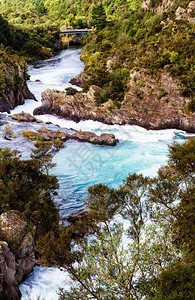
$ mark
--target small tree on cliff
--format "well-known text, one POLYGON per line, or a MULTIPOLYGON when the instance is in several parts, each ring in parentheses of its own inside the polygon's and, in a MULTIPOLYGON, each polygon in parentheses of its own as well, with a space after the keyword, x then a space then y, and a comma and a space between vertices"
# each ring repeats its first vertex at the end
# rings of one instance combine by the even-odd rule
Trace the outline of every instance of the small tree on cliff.
POLYGON ((106 19, 106 15, 105 10, 102 4, 100 3, 98 4, 93 6, 92 9, 92 23, 91 21, 92 26, 94 26, 97 30, 101 30, 105 27, 107 23, 106 19))

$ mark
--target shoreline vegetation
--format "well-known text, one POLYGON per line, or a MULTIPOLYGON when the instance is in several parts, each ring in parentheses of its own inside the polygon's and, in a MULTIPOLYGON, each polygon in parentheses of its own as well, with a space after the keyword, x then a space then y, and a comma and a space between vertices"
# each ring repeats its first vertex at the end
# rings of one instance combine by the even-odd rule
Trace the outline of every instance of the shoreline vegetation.
MULTIPOLYGON (((35 147, 29 160, 22 160, 18 152, 0 148, 0 243, 0 299, 21 299, 18 285, 32 270, 36 262, 48 266, 64 266, 77 285, 68 291, 61 290, 59 299, 100 299, 104 297, 115 299, 193 299, 195 293, 193 280, 194 272, 194 233, 193 229, 194 213, 194 181, 195 139, 191 138, 181 145, 175 143, 169 146, 169 161, 167 166, 160 169, 157 176, 153 179, 140 175, 130 174, 119 189, 111 189, 101 184, 90 187, 88 191, 88 197, 85 203, 89 210, 70 226, 59 225, 59 212, 53 201, 58 185, 57 178, 50 174, 53 156, 64 146, 59 138, 48 140, 39 138, 35 143, 35 147), (118 215, 129 222, 128 230, 124 232, 123 225, 114 220, 118 215), (127 248, 122 247, 124 234, 129 241, 127 248), (88 234, 94 234, 90 244, 88 241, 88 234), (72 251, 73 243, 79 251, 72 251), (95 273, 90 273, 92 265, 95 273)), ((6 1, 0 0, 0 112, 7 112, 18 104, 24 103, 24 98, 36 99, 28 90, 26 82, 29 78, 27 71, 27 61, 50 58, 55 51, 63 48, 66 39, 61 40, 59 36, 60 27, 91 28, 95 29, 82 39, 83 47, 81 58, 85 64, 84 74, 78 75, 74 82, 83 88, 82 93, 70 88, 63 92, 47 90, 42 93, 42 106, 35 110, 35 114, 51 113, 76 121, 92 119, 111 124, 133 124, 140 125, 148 129, 177 128, 195 133, 194 70, 194 52, 193 29, 195 22, 195 1, 173 0, 168 1, 138 0, 122 1, 118 0, 96 1, 51 1, 26 0, 21 7, 21 1, 6 1)))
POLYGON ((168 165, 160 169, 155 179, 131 173, 118 189, 113 189, 101 184, 96 184, 88 189, 88 196, 84 203, 89 209, 80 212, 67 219, 72 224, 64 228, 63 223, 59 226, 59 212, 52 199, 58 187, 57 178, 49 173, 52 166, 52 158, 63 146, 62 142, 57 140, 49 141, 37 141, 30 160, 22 160, 17 153, 6 149, 0 151, 0 166, 1 170, 0 179, 1 204, 0 225, 1 240, 0 244, 1 254, 1 296, 5 299, 21 299, 18 285, 33 268, 35 264, 63 267, 67 270, 75 282, 77 287, 73 287, 68 291, 60 290, 60 299, 81 299, 81 294, 86 300, 90 295, 95 298, 114 295, 120 299, 138 298, 154 299, 167 297, 191 300, 194 293, 193 277, 194 235, 193 227, 194 213, 194 182, 195 138, 190 138, 181 145, 175 143, 169 146, 169 160, 168 165), (128 229, 123 229, 123 224, 117 220, 119 216, 128 224, 128 229), (91 266, 96 267, 91 274, 91 266), (89 244, 88 235, 92 236, 89 244))

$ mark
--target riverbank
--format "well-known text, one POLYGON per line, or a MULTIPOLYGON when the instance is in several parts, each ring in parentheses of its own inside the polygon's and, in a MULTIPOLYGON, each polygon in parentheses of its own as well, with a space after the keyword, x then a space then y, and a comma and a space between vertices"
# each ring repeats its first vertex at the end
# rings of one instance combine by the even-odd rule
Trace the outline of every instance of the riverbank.
POLYGON ((83 120, 89 120, 98 121, 110 125, 118 124, 123 125, 127 124, 140 126, 149 130, 171 129, 175 128, 181 130, 191 133, 195 133, 195 113, 187 110, 187 106, 191 99, 180 95, 177 80, 166 73, 159 73, 157 78, 152 78, 145 69, 132 70, 128 85, 128 90, 125 94, 124 99, 121 104, 120 108, 117 108, 114 101, 110 100, 100 105, 97 104, 97 97, 105 91, 97 86, 90 86, 88 93, 78 92, 73 95, 68 95, 67 93, 48 89, 42 93, 42 105, 36 108, 33 113, 36 115, 50 114, 58 116, 62 118, 79 122, 83 120))

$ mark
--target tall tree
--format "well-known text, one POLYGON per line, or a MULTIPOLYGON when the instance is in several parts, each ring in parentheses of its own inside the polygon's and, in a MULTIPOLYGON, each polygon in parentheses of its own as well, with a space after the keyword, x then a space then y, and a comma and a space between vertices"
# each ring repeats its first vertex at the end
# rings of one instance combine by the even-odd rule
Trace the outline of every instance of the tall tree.
POLYGON ((106 18, 106 13, 104 8, 102 4, 103 3, 99 3, 99 4, 93 6, 92 9, 92 23, 91 21, 92 26, 94 26, 97 30, 101 30, 105 27, 107 23, 106 18))

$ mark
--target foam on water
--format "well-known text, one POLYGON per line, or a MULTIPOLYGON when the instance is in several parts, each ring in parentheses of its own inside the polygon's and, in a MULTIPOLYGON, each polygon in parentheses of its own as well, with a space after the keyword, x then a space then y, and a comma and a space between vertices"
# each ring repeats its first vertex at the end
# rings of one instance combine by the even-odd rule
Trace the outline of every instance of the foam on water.
POLYGON ((27 280, 23 283, 19 287, 22 294, 22 300, 38 300, 36 299, 45 300, 54 300, 58 299, 58 295, 57 293, 59 288, 67 287, 72 285, 72 282, 69 276, 65 270, 56 268, 47 268, 40 266, 36 266, 33 271, 29 276, 27 280))
MULTIPOLYGON (((84 64, 80 61, 79 57, 82 49, 67 49, 69 50, 64 50, 54 57, 46 60, 33 63, 29 65, 28 72, 30 76, 30 80, 28 82, 28 86, 30 90, 35 96, 38 101, 38 103, 32 100, 26 100, 24 105, 16 107, 11 113, 18 113, 22 111, 29 112, 27 113, 33 114, 33 110, 37 107, 41 105, 41 94, 46 88, 52 89, 56 89, 62 91, 67 87, 73 86, 68 82, 71 78, 82 72, 84 64)), ((78 89, 78 87, 74 87, 78 89)))

